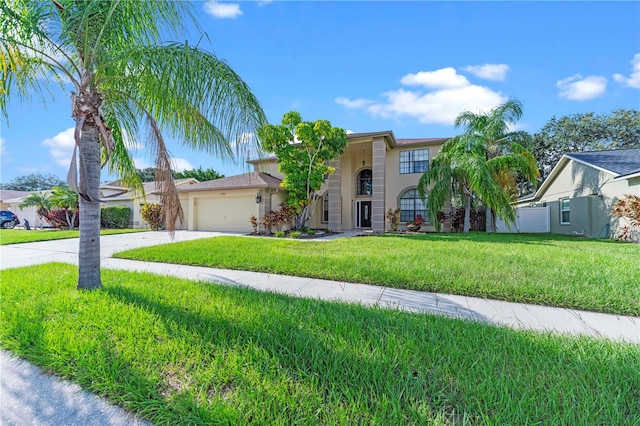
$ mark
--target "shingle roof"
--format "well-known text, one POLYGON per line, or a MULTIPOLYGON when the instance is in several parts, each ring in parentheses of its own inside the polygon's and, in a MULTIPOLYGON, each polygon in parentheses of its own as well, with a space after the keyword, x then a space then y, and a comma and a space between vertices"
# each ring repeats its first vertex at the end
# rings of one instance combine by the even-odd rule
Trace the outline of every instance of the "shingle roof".
POLYGON ((570 153, 564 154, 569 158, 612 172, 619 175, 626 175, 640 172, 640 148, 635 149, 629 149, 601 151, 583 152, 570 153))
POLYGON ((402 145, 425 144, 433 144, 444 143, 451 138, 406 138, 404 139, 397 139, 396 141, 398 146, 402 145))
POLYGON ((251 172, 249 173, 222 178, 195 184, 179 189, 180 192, 203 191, 211 190, 232 189, 261 188, 280 188, 281 180, 263 172, 251 172))
MULTIPOLYGON (((142 194, 135 191, 129 191, 127 187, 122 186, 122 182, 118 181, 107 183, 103 185, 105 186, 118 187, 122 188, 124 192, 122 192, 108 196, 102 197, 105 200, 112 201, 116 201, 131 200, 137 197, 142 196, 142 194)), ((142 183, 145 195, 149 195, 154 194, 158 192, 155 180, 150 182, 144 182, 142 183)), ((194 180, 194 178, 185 178, 181 179, 175 179, 174 184, 178 187, 183 183, 187 181, 194 180)))

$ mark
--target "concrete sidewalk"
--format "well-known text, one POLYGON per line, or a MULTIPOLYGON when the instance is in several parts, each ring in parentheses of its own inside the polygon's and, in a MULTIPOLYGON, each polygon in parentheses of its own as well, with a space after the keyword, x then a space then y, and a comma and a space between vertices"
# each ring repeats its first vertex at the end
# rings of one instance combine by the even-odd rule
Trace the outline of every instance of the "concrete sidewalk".
MULTIPOLYGON (((172 242, 167 233, 158 231, 141 233, 101 236, 102 267, 106 268, 148 272, 177 277, 252 288, 261 291, 277 292, 294 296, 362 304, 362 305, 444 315, 519 329, 527 329, 589 336, 640 344, 640 318, 498 301, 478 298, 395 289, 377 286, 271 274, 145 262, 110 258, 113 253, 128 249, 172 242)), ((2 405, 0 425, 35 424, 135 424, 135 420, 117 408, 110 411, 109 406, 87 402, 84 395, 67 386, 73 386, 40 373, 27 363, 18 361, 0 351, 0 398, 2 405), (41 393, 34 397, 29 396, 34 392, 19 393, 18 388, 35 389, 41 393), (55 401, 58 395, 65 400, 47 405, 46 401, 55 401), (86 419, 104 419, 92 423, 86 419), (59 386, 69 390, 65 394, 59 386)), ((77 264, 78 239, 43 242, 0 246, 0 269, 57 261, 77 264)), ((177 231, 173 242, 225 235, 220 233, 177 231)))

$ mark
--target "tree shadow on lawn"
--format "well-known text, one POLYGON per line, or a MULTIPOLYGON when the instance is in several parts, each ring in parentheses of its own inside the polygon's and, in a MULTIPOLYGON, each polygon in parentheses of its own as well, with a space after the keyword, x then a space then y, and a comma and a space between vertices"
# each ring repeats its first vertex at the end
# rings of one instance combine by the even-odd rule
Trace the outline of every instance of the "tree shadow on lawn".
MULTIPOLYGON (((588 361, 560 349, 555 338, 533 338, 531 334, 462 321, 426 316, 417 320, 425 323, 424 341, 402 329, 417 317, 352 306, 297 299, 282 295, 264 295, 248 289, 225 289, 224 293, 235 303, 256 309, 264 299, 285 309, 280 316, 269 315, 269 311, 261 312, 253 323, 238 323, 231 318, 221 319, 193 312, 189 308, 165 304, 129 289, 112 287, 107 291, 116 298, 156 314, 171 327, 181 324, 199 347, 232 344, 230 350, 241 351, 252 345, 266 353, 293 382, 293 399, 271 409, 295 411, 296 393, 299 398, 317 397, 315 405, 298 414, 303 418, 312 412, 321 413, 331 419, 329 412, 349 404, 350 397, 366 398, 357 404, 359 412, 348 412, 351 421, 401 421, 408 418, 413 422, 424 423, 431 418, 425 414, 425 403, 432 412, 447 413, 450 421, 459 422, 464 418, 479 421, 483 412, 510 422, 527 421, 511 411, 514 407, 500 407, 499 401, 506 395, 530 405, 528 409, 548 416, 545 400, 548 389, 556 387, 563 374, 569 372, 568 384, 581 375, 584 390, 598 386, 589 375, 595 370, 608 377, 601 392, 596 389, 593 395, 605 392, 607 386, 620 383, 624 374, 604 360, 588 361), (309 329, 307 316, 296 316, 297 308, 317 316, 318 329, 309 329), (476 377, 484 383, 477 389, 468 387, 469 375, 476 377), (560 374, 555 374, 533 360, 541 357, 560 374), (514 354, 511 348, 527 348, 525 354, 514 354), (415 350, 399 355, 398 348, 415 350), (302 390, 307 387, 314 388, 310 396, 302 390), (341 348, 328 342, 344 342, 341 348), (387 401, 396 409, 388 409, 387 401)), ((613 397, 604 403, 616 405, 624 412, 640 412, 637 401, 613 397)), ((549 401, 562 410, 572 410, 575 396, 569 384, 568 390, 553 397, 566 394, 566 399, 549 401)), ((252 365, 266 381, 272 373, 270 365, 252 365)), ((201 288, 213 297, 219 297, 220 289, 207 290, 207 284, 201 288)), ((258 404, 271 396, 266 389, 262 389, 258 404)), ((640 384, 640 377, 635 377, 629 385, 640 384)), ((244 393, 254 393, 255 389, 243 389, 244 393)), ((591 342, 590 347, 597 348, 599 342, 591 342)))
MULTIPOLYGON (((342 417, 352 423, 427 424, 435 413, 443 413, 451 423, 480 422, 487 417, 499 423, 519 424, 537 419, 550 421, 557 415, 578 423, 588 417, 596 423, 611 423, 601 410, 590 411, 575 405, 577 401, 597 407, 606 406, 626 417, 640 416, 640 403, 632 389, 640 389, 640 377, 628 368, 619 367, 620 356, 593 339, 569 339, 565 344, 560 338, 534 333, 525 333, 464 321, 301 299, 203 283, 178 285, 197 285, 203 299, 225 302, 255 315, 249 319, 237 318, 216 306, 169 303, 162 301, 164 293, 178 291, 174 279, 159 277, 151 295, 137 289, 134 273, 129 280, 122 271, 109 271, 102 292, 114 300, 114 309, 141 310, 157 318, 175 343, 156 350, 170 351, 186 339, 194 355, 166 352, 167 357, 143 356, 155 364, 137 366, 113 347, 118 337, 109 329, 91 329, 94 346, 86 348, 86 353, 51 353, 44 336, 48 325, 62 317, 38 308, 15 324, 5 324, 12 347, 37 363, 56 371, 55 366, 72 365, 69 376, 85 387, 106 396, 153 421, 205 423, 263 423, 304 419, 326 424, 342 417), (90 371, 96 357, 101 358, 119 381, 117 395, 98 383, 103 371, 90 371), (183 391, 167 375, 173 372, 180 375, 177 380, 215 395, 228 391, 225 397, 203 402, 183 391), (238 353, 240 363, 234 377, 217 377, 215 367, 221 356, 238 353), (604 354, 598 359, 574 355, 585 352, 604 354), (283 395, 277 388, 281 378, 288 386, 283 395), (162 381, 148 374, 161 368, 162 381), (128 383, 136 383, 131 393, 126 390, 128 383), (28 319, 30 327, 19 325, 28 319)), ((44 306, 58 295, 53 292, 38 295, 44 298, 44 306)), ((75 286, 73 278, 63 286, 75 286)))

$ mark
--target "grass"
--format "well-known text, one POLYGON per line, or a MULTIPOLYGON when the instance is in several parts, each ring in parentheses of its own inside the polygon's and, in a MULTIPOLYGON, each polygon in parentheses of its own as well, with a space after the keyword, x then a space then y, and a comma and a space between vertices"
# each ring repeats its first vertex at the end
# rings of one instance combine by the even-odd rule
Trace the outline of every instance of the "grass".
POLYGON ((275 273, 388 286, 398 288, 465 295, 519 302, 640 316, 640 245, 548 235, 477 234, 465 235, 455 234, 389 235, 341 239, 317 242, 241 237, 219 237, 132 250, 116 254, 117 257, 151 261, 275 273))
POLYGON ((93 292, 76 291, 76 268, 70 265, 50 264, 0 271, 0 345, 11 352, 64 377, 158 425, 209 424, 581 424, 631 425, 640 423, 640 346, 584 337, 578 338, 500 328, 462 320, 294 298, 250 290, 122 271, 103 270, 104 288, 93 292))
MULTIPOLYGON (((75 238, 79 238, 79 230, 70 230, 50 229, 38 230, 4 229, 0 229, 0 245, 4 245, 62 239, 75 238)), ((148 229, 101 229, 101 235, 106 235, 148 231, 148 229)))

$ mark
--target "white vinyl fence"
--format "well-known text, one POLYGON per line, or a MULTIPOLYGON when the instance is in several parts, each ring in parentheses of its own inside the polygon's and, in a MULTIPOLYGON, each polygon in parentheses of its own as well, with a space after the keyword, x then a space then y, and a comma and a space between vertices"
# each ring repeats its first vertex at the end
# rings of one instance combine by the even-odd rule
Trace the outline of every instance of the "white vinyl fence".
POLYGON ((502 233, 546 233, 550 232, 550 211, 549 207, 520 207, 516 209, 516 222, 510 226, 507 226, 505 222, 500 218, 497 218, 496 223, 497 232, 502 233))

